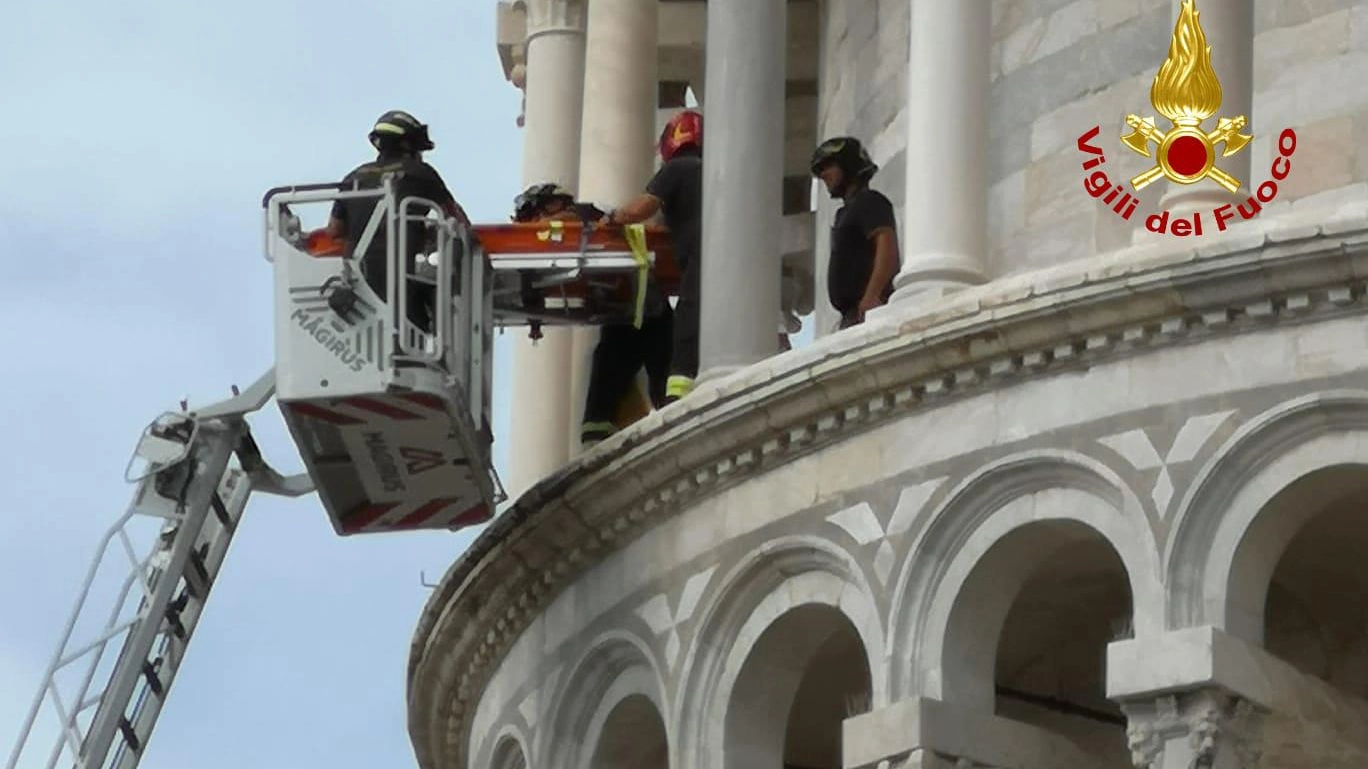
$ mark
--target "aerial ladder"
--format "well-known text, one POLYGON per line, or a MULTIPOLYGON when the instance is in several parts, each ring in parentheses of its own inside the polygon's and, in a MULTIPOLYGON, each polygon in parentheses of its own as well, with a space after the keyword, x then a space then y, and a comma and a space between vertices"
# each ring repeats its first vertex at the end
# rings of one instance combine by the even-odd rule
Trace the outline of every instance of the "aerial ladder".
POLYGON ((386 176, 378 188, 362 189, 329 183, 274 188, 264 195, 264 252, 274 271, 275 365, 247 388, 218 403, 192 410, 186 402, 152 420, 137 443, 124 477, 135 485, 131 504, 105 533, 5 769, 69 766, 79 769, 135 769, 143 756, 253 491, 294 498, 316 492, 338 536, 420 530, 456 530, 488 522, 505 495, 493 466, 490 416, 494 329, 525 325, 535 339, 547 325, 584 325, 641 320, 641 301, 648 277, 668 295, 677 295, 680 277, 662 227, 604 227, 578 222, 466 225, 442 214, 435 201, 397 196, 394 176, 386 176), (274 398, 306 470, 286 477, 265 462, 246 419, 274 398), (373 213, 353 249, 329 237, 324 227, 305 229, 300 209, 354 199, 374 199, 373 213), (93 631, 77 625, 97 607, 88 599, 103 564, 126 566, 113 607, 104 607, 93 631), (364 279, 357 257, 382 243, 388 280, 380 293, 364 279), (40 742, 33 730, 44 708, 57 724, 55 740, 40 742), (428 302, 432 322, 414 323, 413 302, 428 302), (58 686, 69 670, 75 684, 58 686))

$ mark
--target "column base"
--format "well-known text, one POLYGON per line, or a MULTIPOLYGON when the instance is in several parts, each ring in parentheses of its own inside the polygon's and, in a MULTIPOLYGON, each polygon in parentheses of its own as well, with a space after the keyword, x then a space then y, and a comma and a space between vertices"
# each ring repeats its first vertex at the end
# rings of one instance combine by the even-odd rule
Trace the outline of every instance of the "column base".
POLYGON ((923 302, 933 301, 955 291, 987 283, 987 277, 979 267, 977 259, 963 254, 937 254, 915 256, 894 279, 894 291, 889 304, 896 304, 913 298, 923 302))
POLYGON ((695 379, 695 388, 705 383, 721 379, 749 367, 745 365, 732 364, 730 365, 716 365, 700 371, 698 375, 695 379))
MULTIPOLYGON (((1193 214, 1199 214, 1203 238, 1210 237, 1258 220, 1258 216, 1246 221, 1238 212, 1237 206, 1246 204, 1252 192, 1229 193, 1222 188, 1205 188, 1201 189, 1187 189, 1165 193, 1155 214, 1168 213, 1167 227, 1172 227, 1175 221, 1186 220, 1190 229, 1196 225, 1193 214), (1214 212, 1223 206, 1230 206, 1222 214, 1224 218, 1224 231, 1214 212)), ((1148 229, 1145 220, 1140 220, 1131 232, 1131 245, 1137 245, 1156 238, 1177 238, 1173 232, 1157 233, 1148 229)), ((1197 235, 1194 229, 1190 235, 1197 235)))

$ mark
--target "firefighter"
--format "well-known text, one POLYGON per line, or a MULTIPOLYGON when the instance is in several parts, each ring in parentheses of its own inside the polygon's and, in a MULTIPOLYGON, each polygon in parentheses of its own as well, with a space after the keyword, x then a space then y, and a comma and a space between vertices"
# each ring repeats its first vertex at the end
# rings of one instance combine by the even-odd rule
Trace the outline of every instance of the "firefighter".
POLYGON ((515 222, 526 222, 556 220, 577 220, 587 223, 599 220, 605 214, 593 204, 577 202, 574 195, 567 189, 556 183, 543 183, 529 186, 526 190, 515 198, 515 212, 513 218, 515 222))
POLYGON ((701 113, 685 109, 666 122, 658 147, 663 164, 647 185, 644 192, 625 205, 609 213, 604 222, 611 224, 627 224, 643 222, 661 211, 670 234, 676 262, 681 272, 680 294, 675 310, 670 371, 665 400, 672 403, 692 391, 698 368, 701 221, 702 217, 702 169, 703 123, 701 113))
MULTIPOLYGON (((658 408, 664 405, 671 344, 673 313, 668 302, 653 281, 648 281, 640 330, 629 320, 604 325, 594 352, 581 432, 581 441, 586 446, 599 442, 645 415, 653 407, 658 408), (649 403, 642 402, 640 390, 634 386, 637 374, 644 367, 647 372, 649 403)), ((570 191, 554 183, 531 185, 515 201, 515 222, 562 220, 599 222, 605 213, 592 204, 578 202, 570 191)))
MULTIPOLYGON (((469 225, 469 219, 434 168, 422 160, 422 153, 434 148, 426 126, 404 110, 393 110, 380 115, 369 134, 369 141, 378 153, 375 160, 360 165, 344 177, 343 184, 349 188, 354 184, 361 189, 372 189, 380 186, 384 173, 396 173, 395 190, 398 200, 413 195, 432 200, 440 206, 443 213, 469 225)), ((338 200, 333 205, 327 233, 346 242, 346 255, 353 256, 353 250, 366 228, 378 200, 374 198, 338 200)), ((386 224, 382 222, 360 260, 362 277, 383 300, 387 297, 386 224)), ((431 331, 434 287, 407 281, 408 319, 422 329, 431 331)), ((415 268, 413 256, 422 251, 427 241, 426 226, 419 221, 409 224, 409 251, 404 261, 410 274, 415 268)))
POLYGON ((811 162, 811 173, 823 181, 832 197, 842 201, 842 206, 836 213, 831 235, 831 247, 827 278, 829 301, 841 315, 838 330, 862 323, 868 311, 887 302, 893 292, 893 280, 900 266, 894 211, 890 199, 868 185, 878 168, 859 141, 852 137, 835 137, 824 142, 815 150, 811 162))

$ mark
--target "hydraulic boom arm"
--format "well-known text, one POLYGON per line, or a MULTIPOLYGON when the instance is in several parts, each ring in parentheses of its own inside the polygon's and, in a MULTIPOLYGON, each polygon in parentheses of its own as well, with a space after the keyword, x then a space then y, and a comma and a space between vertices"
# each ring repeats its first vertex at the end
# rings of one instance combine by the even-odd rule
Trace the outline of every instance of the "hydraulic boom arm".
MULTIPOLYGON (((52 769, 60 763, 82 769, 134 769, 140 761, 252 491, 299 497, 314 490, 307 475, 282 477, 265 464, 247 426, 246 415, 260 408, 274 392, 274 373, 270 371, 244 393, 198 412, 167 413, 152 422, 137 445, 125 479, 138 484, 131 505, 106 533, 6 767, 18 769, 26 748, 35 747, 32 731, 44 703, 50 703, 60 731, 42 766, 52 769), (109 561, 126 560, 127 573, 112 609, 91 637, 79 637, 76 632, 100 566, 109 561), (120 648, 102 685, 91 691, 106 652, 117 643, 120 648), (59 673, 78 671, 72 687, 59 687, 59 673), (160 532, 147 539, 152 530, 139 523, 160 521, 160 532), (139 596, 134 611, 127 611, 131 592, 139 596), (140 549, 135 542, 141 532, 144 540, 140 549)), ((23 768, 40 766, 36 755, 23 768)))

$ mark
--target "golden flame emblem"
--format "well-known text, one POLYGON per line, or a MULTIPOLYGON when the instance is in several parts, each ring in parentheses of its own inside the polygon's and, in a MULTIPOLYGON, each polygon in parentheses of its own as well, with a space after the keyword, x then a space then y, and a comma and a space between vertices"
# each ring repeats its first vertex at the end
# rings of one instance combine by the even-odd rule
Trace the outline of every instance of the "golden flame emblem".
POLYGON ((1175 183, 1189 185, 1209 177, 1232 193, 1238 191, 1242 182, 1215 166, 1216 145, 1224 143, 1223 158, 1243 150, 1253 137, 1239 132, 1248 124, 1246 116, 1220 117, 1214 130, 1207 132, 1200 127, 1202 123, 1217 113, 1222 102, 1222 90, 1210 58, 1211 49, 1200 24, 1200 15, 1192 0, 1183 0, 1166 59, 1158 70, 1151 88, 1151 102, 1154 109, 1174 125, 1169 131, 1160 131, 1153 117, 1142 118, 1128 114, 1125 121, 1132 131, 1121 138, 1123 143, 1139 154, 1151 158, 1149 143, 1157 145, 1157 164, 1130 180, 1134 188, 1140 190, 1162 176, 1175 183))

